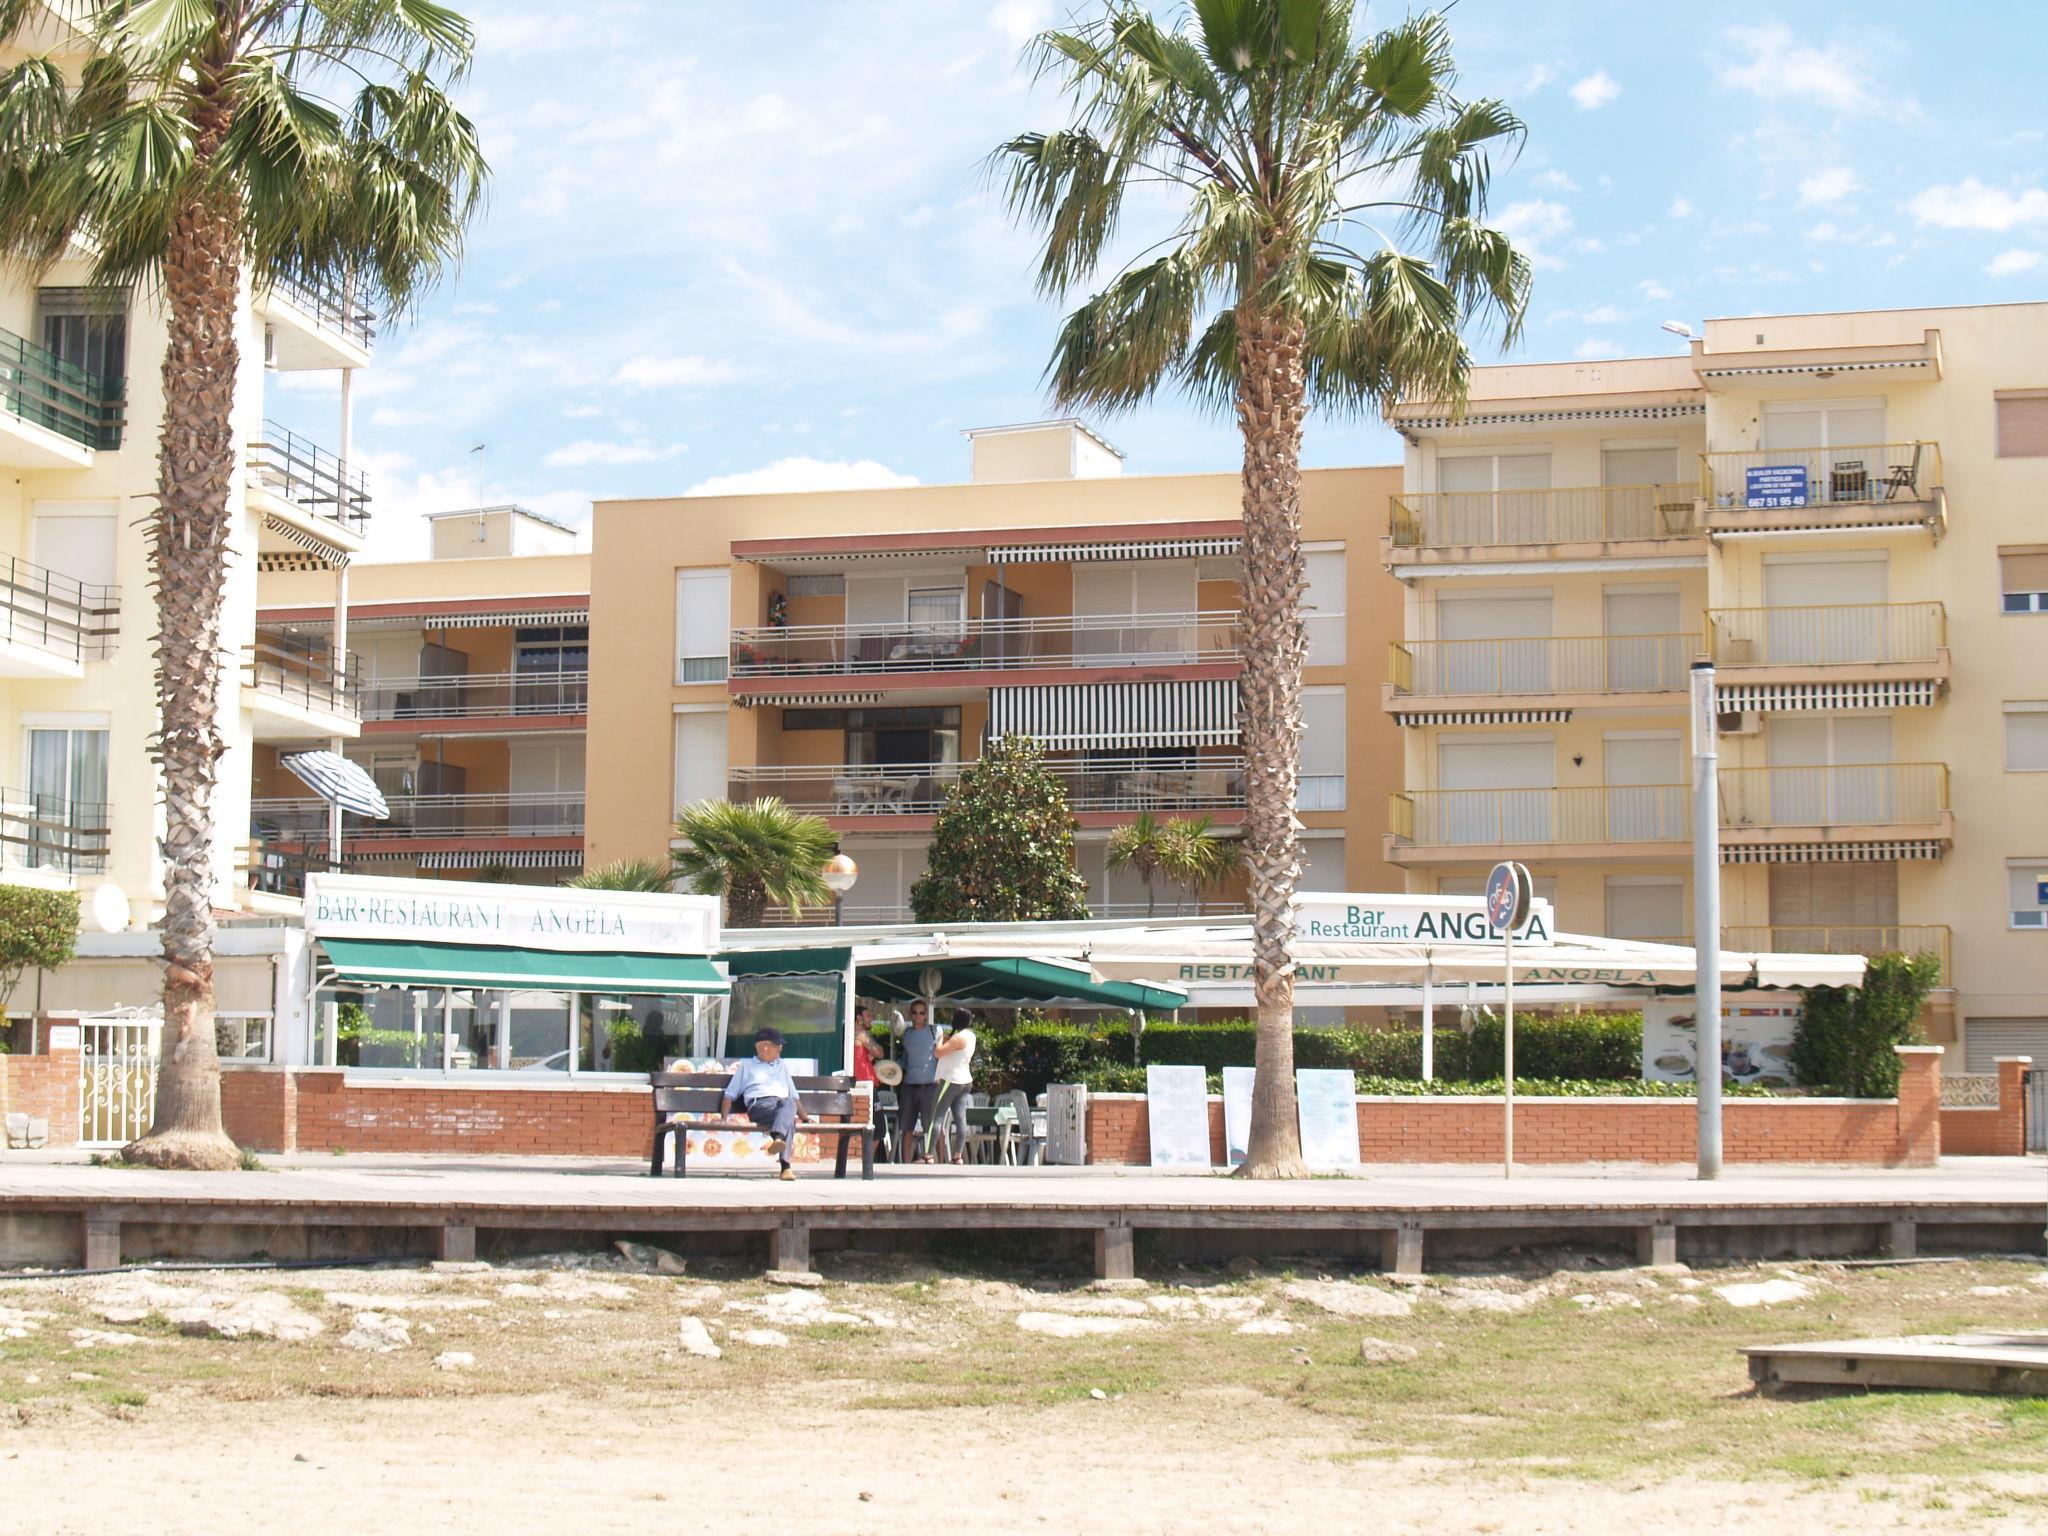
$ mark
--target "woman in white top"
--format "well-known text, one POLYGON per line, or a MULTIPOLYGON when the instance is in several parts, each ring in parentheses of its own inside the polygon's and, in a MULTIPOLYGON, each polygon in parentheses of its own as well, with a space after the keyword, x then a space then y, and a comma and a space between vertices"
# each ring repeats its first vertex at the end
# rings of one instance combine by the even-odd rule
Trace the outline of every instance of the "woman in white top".
POLYGON ((972 1080, 971 1062, 977 1043, 970 1010, 959 1006, 951 1016, 952 1030, 937 1048, 937 1069, 940 1086, 939 1123, 951 1126, 952 1153, 951 1162, 964 1164, 968 1130, 966 1112, 968 1095, 972 1080))

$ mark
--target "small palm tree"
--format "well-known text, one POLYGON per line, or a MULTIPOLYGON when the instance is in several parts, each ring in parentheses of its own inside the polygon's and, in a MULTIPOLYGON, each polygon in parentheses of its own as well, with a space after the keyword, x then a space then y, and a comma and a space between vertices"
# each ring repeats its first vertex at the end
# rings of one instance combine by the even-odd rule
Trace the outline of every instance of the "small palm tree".
POLYGON ((608 891, 666 893, 671 891, 674 877, 669 862, 654 858, 635 858, 615 861, 586 870, 566 882, 567 888, 608 891))
POLYGON ((1190 818, 1173 818, 1166 823, 1162 868, 1169 878, 1198 901, 1202 894, 1221 886, 1242 864, 1242 845, 1239 840, 1218 835, 1213 816, 1203 815, 1190 818))
POLYGON ((824 818, 794 812, 779 798, 763 798, 744 804, 711 799, 685 807, 676 818, 676 833, 687 844, 672 855, 673 879, 702 894, 723 894, 728 924, 735 927, 760 927, 770 903, 796 908, 829 905, 834 898, 821 873, 836 851, 836 836, 824 818))
POLYGON ((1168 823, 1163 823, 1149 811, 1142 811, 1133 821, 1114 830, 1106 844, 1105 861, 1110 870, 1130 869, 1137 874, 1145 888, 1148 919, 1156 914, 1156 881, 1171 852, 1168 842, 1168 823))
POLYGON ((38 275, 74 248, 93 252, 96 285, 160 289, 168 316, 157 500, 148 521, 157 613, 158 761, 164 789, 164 1045, 152 1127, 126 1154, 161 1166, 232 1168, 238 1158, 222 1127, 213 1013, 213 791, 224 744, 219 727, 221 629, 233 483, 240 470, 237 388, 242 284, 376 285, 399 312, 454 259, 487 171, 473 128, 447 94, 470 60, 474 32, 458 13, 427 0, 72 0, 53 29, 45 0, 0 0, 0 35, 26 49, 55 32, 82 38, 89 62, 68 74, 64 59, 31 52, 0 74, 0 255, 38 275))
POLYGON ((1491 147, 1518 144, 1523 125, 1498 101, 1458 98, 1450 29, 1440 14, 1409 15, 1381 33, 1356 34, 1352 0, 1195 0, 1164 26, 1140 0, 1103 0, 1098 20, 1039 35, 1030 53, 1073 104, 1069 127, 1012 138, 994 156, 1013 216, 1043 233, 1038 285, 1052 297, 1094 288, 1060 326, 1048 372, 1058 406, 1128 410, 1172 385, 1237 418, 1243 443, 1244 666, 1239 721, 1248 764, 1244 834, 1252 921, 1258 1072, 1244 1173, 1302 1177, 1292 1067, 1292 899, 1301 861, 1295 818, 1304 648, 1299 490, 1302 431, 1312 403, 1366 415, 1407 393, 1461 403, 1470 359, 1460 331, 1476 316, 1515 334, 1526 306, 1531 267, 1505 235, 1484 225, 1491 147), (1101 272, 1112 251, 1142 250, 1122 269, 1101 272), (1125 214, 1157 221, 1136 239, 1125 214))

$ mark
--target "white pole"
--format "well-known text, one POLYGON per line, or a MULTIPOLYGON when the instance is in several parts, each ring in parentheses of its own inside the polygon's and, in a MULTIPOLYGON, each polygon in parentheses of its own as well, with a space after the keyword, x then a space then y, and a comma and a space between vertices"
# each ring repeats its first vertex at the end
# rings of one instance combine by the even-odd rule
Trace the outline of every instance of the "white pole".
POLYGON ((497 999, 494 1046, 494 1065, 501 1070, 509 1069, 511 1049, 511 994, 509 990, 502 990, 497 993, 497 999))
POLYGON ((1422 989, 1422 1010, 1421 1075, 1424 1082, 1433 1081, 1434 1010, 1433 965, 1426 960, 1422 989))
POLYGON ((1514 1112, 1515 1090, 1514 1029, 1513 923, 1503 931, 1504 962, 1504 1178, 1512 1179, 1514 1170, 1514 1112))
POLYGON ((1699 662, 1691 670, 1693 755, 1693 828, 1695 959, 1697 1134, 1697 1176, 1704 1181, 1719 1178, 1722 1166, 1722 1093, 1720 896, 1715 674, 1712 662, 1699 662))
POLYGON ((441 1015, 441 1067, 444 1072, 453 1069, 452 1015, 452 988, 444 988, 441 1015))

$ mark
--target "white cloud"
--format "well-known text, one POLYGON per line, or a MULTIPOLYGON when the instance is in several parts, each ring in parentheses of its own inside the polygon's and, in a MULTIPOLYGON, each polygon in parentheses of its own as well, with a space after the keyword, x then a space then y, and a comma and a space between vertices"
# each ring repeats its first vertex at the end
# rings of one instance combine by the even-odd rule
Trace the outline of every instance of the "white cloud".
POLYGON ((2044 259, 2041 251, 2016 248, 1999 253, 1983 268, 1987 274, 1994 277, 2011 276, 2037 268, 2044 259))
POLYGON ((904 487, 920 484, 916 476, 899 474, 873 459, 826 461, 803 455, 781 459, 756 470, 712 477, 687 488, 685 496, 704 496, 904 487))
POLYGON ((1667 210, 1667 217, 1671 219, 1684 219, 1694 216, 1698 211, 1697 206, 1688 198, 1682 195, 1674 197, 1667 210))
POLYGON ((1525 199, 1511 204, 1501 212, 1496 221, 1498 228, 1509 235, 1537 266, 1554 266, 1562 264, 1544 249, 1545 243, 1568 235, 1573 227, 1573 215, 1563 203, 1542 199, 1525 199))
POLYGON ((1637 291, 1646 302, 1657 303, 1667 301, 1673 297, 1672 291, 1654 279, 1643 279, 1637 285, 1637 291))
POLYGON ((1540 90, 1558 77, 1560 70, 1556 65, 1547 63, 1535 63, 1528 68, 1519 86, 1520 93, 1525 95, 1532 94, 1540 90))
POLYGON ((1864 56, 1840 43, 1819 47, 1798 43, 1790 29, 1777 21, 1761 25, 1727 28, 1722 36, 1738 56, 1712 60, 1721 83, 1773 102, 1813 102, 1840 112, 1859 112, 1875 107, 1879 101, 1866 76, 1864 56))
POLYGON ((1043 0, 1001 0, 988 13, 987 24, 1002 34, 1006 42, 1013 48, 1020 46, 1052 21, 1052 7, 1043 0))
POLYGON ((614 377, 617 384, 636 389, 677 388, 698 388, 730 382, 737 377, 737 371, 729 364, 694 355, 667 356, 642 355, 629 358, 620 365, 614 377))
POLYGON ((1800 201, 1804 204, 1832 204, 1840 201, 1859 188, 1861 182, 1852 168, 1838 165, 1822 169, 1802 180, 1799 187, 1800 201))
POLYGON ((1628 318, 1627 314, 1614 305, 1600 305, 1583 312, 1580 318, 1583 323, 1590 326, 1609 325, 1619 323, 1628 318))
POLYGON ((564 406, 560 414, 567 419, 591 419, 600 418, 607 414, 604 407, 594 404, 585 403, 564 406))
POLYGON ((1930 186, 1912 199, 1908 207, 1918 223, 1942 228, 1999 231, 2048 221, 2048 191, 2030 187, 2016 194, 1985 185, 1972 175, 1959 184, 1930 186))
POLYGON ((1604 106, 1621 94, 1622 87, 1603 70, 1580 79, 1570 87, 1569 93, 1580 110, 1592 110, 1604 106))
POLYGON ((685 445, 677 443, 663 445, 643 444, 625 444, 592 439, 581 439, 548 452, 541 461, 547 468, 574 468, 590 466, 621 466, 651 463, 673 458, 684 451, 685 445))
POLYGON ((1579 190, 1578 184, 1565 172, 1556 168, 1551 168, 1538 173, 1534 178, 1535 185, 1541 186, 1565 192, 1575 192, 1579 190))
POLYGON ((1578 345, 1574 351, 1574 357, 1581 360, 1600 360, 1620 357, 1624 355, 1622 349, 1612 342, 1601 338, 1589 338, 1578 345))

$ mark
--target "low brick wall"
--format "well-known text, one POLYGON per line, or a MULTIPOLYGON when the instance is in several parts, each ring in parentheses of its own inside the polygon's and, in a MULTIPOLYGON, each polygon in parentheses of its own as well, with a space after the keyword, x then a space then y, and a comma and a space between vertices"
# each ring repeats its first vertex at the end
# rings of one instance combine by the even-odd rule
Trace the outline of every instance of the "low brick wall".
POLYGON ((2019 1156, 2025 1152, 2024 1078, 2031 1065, 2031 1058, 2018 1056, 1997 1058, 1998 1101, 1996 1106, 1940 1109, 1941 1150, 1948 1155, 1978 1155, 2019 1156))
POLYGON ((50 1147, 73 1147, 79 1143, 80 1053, 72 1049, 37 1055, 0 1055, 0 1116, 18 1113, 48 1121, 50 1147))

